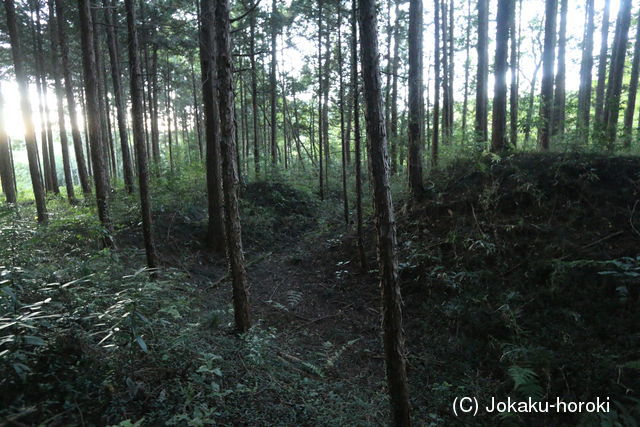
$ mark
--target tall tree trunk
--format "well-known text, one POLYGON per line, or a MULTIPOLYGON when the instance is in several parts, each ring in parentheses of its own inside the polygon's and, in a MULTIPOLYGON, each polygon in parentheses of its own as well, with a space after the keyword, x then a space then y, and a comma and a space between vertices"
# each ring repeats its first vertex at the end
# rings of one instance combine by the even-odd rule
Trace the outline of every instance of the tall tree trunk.
POLYGON ((277 129, 276 125, 277 91, 277 78, 276 74, 277 54, 277 44, 276 46, 277 33, 276 24, 277 4, 276 0, 272 0, 271 30, 271 71, 270 73, 271 101, 271 159, 272 165, 276 165, 277 161, 277 129))
POLYGON ((126 119, 126 114, 123 96, 121 75, 119 62, 120 56, 118 42, 114 28, 117 22, 116 0, 102 0, 104 11, 104 16, 107 35, 107 41, 109 53, 111 75, 113 86, 117 119, 118 131, 120 142, 125 190, 129 193, 133 193, 133 169, 129 147, 126 119), (111 7, 111 14, 109 9, 111 7))
POLYGON ((496 25, 496 42, 494 95, 493 102, 492 127, 491 152, 496 153, 502 153, 506 148, 506 132, 507 90, 506 76, 508 69, 507 63, 509 38, 509 23, 511 14, 512 0, 498 0, 498 5, 496 25))
POLYGON ((159 100, 158 77, 158 52, 159 48, 157 44, 153 43, 152 47, 151 62, 151 66, 149 70, 150 76, 149 75, 150 85, 149 98, 151 122, 151 140, 155 170, 156 175, 160 174, 161 158, 159 136, 159 100))
POLYGON ((6 203, 17 203, 17 196, 15 182, 15 172, 11 160, 11 152, 9 144, 9 139, 6 130, 4 120, 4 100, 1 85, 0 88, 0 180, 2 183, 2 189, 5 195, 6 203))
POLYGON ((361 47, 366 113, 367 131, 369 142, 369 156, 372 170, 376 224, 378 243, 378 253, 382 292, 383 334, 388 389, 390 397, 393 422, 398 426, 410 426, 410 410, 406 368, 406 359, 402 326, 402 304, 398 274, 397 245, 394 212, 389 180, 389 162, 383 110, 379 67, 375 4, 375 0, 359 0, 360 16, 361 47))
POLYGON ((258 112, 257 70, 256 65, 255 39, 256 21, 256 11, 253 11, 250 15, 250 41, 249 39, 250 53, 251 81, 252 116, 253 128, 253 144, 254 166, 256 177, 259 177, 260 173, 260 148, 259 135, 258 112))
POLYGON ((36 138, 29 95, 28 80, 24 65, 20 38, 18 32, 14 1, 12 0, 3 0, 6 14, 6 22, 10 40, 14 71, 19 88, 21 108, 25 130, 25 141, 32 184, 36 205, 38 220, 39 223, 46 223, 48 219, 45 197, 45 192, 38 165, 38 159, 36 138))
POLYGON ((325 62, 323 71, 324 75, 324 79, 323 90, 324 90, 322 103, 323 127, 322 127, 324 147, 325 175, 325 185, 328 191, 329 185, 330 146, 329 129, 329 100, 330 84, 331 62, 331 47, 330 40, 331 30, 327 24, 327 30, 325 33, 325 62))
POLYGON ((343 70, 342 33, 341 29, 342 25, 342 0, 340 0, 338 4, 338 23, 337 27, 338 31, 338 47, 337 45, 338 58, 337 62, 339 77, 339 98, 340 120, 341 152, 342 180, 343 212, 346 226, 349 226, 349 209, 347 185, 347 164, 346 153, 347 147, 345 129, 345 114, 344 91, 343 70))
POLYGON ((423 94, 423 43, 422 39, 423 15, 423 7, 422 0, 411 0, 409 7, 409 87, 408 106, 409 110, 408 127, 408 152, 409 186, 413 199, 420 199, 423 195, 423 186, 422 182, 423 176, 422 154, 423 138, 422 132, 424 127, 423 118, 424 103, 423 94))
POLYGON ((565 90, 566 70, 566 52, 568 0, 560 0, 560 23, 558 41, 557 73, 555 79, 554 111, 553 116, 552 131, 553 135, 563 135, 565 130, 566 88, 565 90))
POLYGON ((241 229, 237 192, 238 182, 237 171, 235 167, 235 158, 236 146, 234 136, 234 131, 232 65, 232 57, 230 49, 230 33, 229 0, 217 0, 215 11, 215 22, 217 45, 217 77, 219 84, 219 94, 221 133, 220 141, 223 173, 226 227, 227 255, 230 265, 233 287, 234 314, 236 327, 240 332, 246 332, 250 327, 249 306, 247 288, 247 276, 242 246, 241 229))
POLYGON ((63 160, 63 168, 65 180, 65 185, 68 201, 72 204, 76 203, 75 193, 68 146, 68 142, 65 119, 63 101, 64 95, 60 77, 60 67, 58 55, 57 25, 55 17, 55 6, 53 0, 48 0, 49 14, 49 25, 51 49, 51 61, 52 74, 54 79, 56 99, 61 148, 63 160))
MULTIPOLYGON (((436 168, 438 164, 439 148, 440 109, 440 75, 441 71, 440 52, 440 5, 439 0, 434 0, 434 19, 435 35, 434 39, 435 43, 434 51, 435 53, 435 63, 434 68, 435 72, 434 85, 434 89, 435 93, 434 97, 433 116, 433 122, 431 148, 431 164, 432 168, 436 168)), ((476 98, 476 125, 478 126, 479 122, 478 121, 479 118, 477 109, 479 105, 478 102, 478 98, 476 98)), ((489 0, 479 0, 479 2, 485 1, 489 0)), ((477 126, 475 131, 479 132, 477 126)))
POLYGON ((469 85, 470 63, 470 44, 472 20, 471 13, 471 0, 467 0, 467 14, 466 25, 465 48, 465 54, 464 73, 465 73, 463 102, 462 115, 462 139, 463 143, 466 143, 468 104, 469 85))
POLYGON ((595 110, 595 124, 597 132, 602 132, 604 125, 604 109, 606 81, 607 56, 608 52, 608 44, 610 20, 610 0, 605 0, 602 22, 601 33, 601 42, 598 67, 598 78, 596 91, 595 110))
POLYGON ((220 125, 216 88, 215 45, 215 39, 213 31, 214 15, 214 9, 213 0, 201 0, 201 38, 200 49, 203 91, 203 107, 205 120, 206 150, 206 161, 209 221, 208 225, 207 242, 210 249, 217 251, 224 251, 225 237, 222 190, 219 137, 220 125))
POLYGON ((631 15, 632 0, 621 0, 620 5, 620 9, 617 20, 615 37, 613 47, 613 54, 609 74, 603 120, 603 122, 606 126, 605 141, 608 149, 612 150, 615 144, 617 135, 617 128, 620 106, 620 101, 626 54, 631 15))
POLYGON ((324 113, 322 97, 324 93, 324 83, 322 69, 322 55, 323 15, 323 0, 318 0, 318 82, 319 86, 318 91, 318 137, 319 159, 319 193, 321 200, 324 200, 324 153, 324 145, 323 141, 324 133, 324 113))
POLYGON ((554 78, 555 52, 556 26, 557 4, 557 0, 546 0, 545 13, 545 30, 542 67, 543 71, 542 76, 542 83, 540 101, 540 126, 538 132, 538 145, 541 150, 545 151, 549 150, 553 115, 553 100, 554 78))
POLYGON ((449 57, 448 61, 449 67, 448 72, 449 108, 448 113, 447 111, 449 126, 449 142, 452 142, 454 126, 454 106, 455 102, 454 95, 455 71, 454 60, 455 62, 455 42, 454 33, 455 27, 454 14, 455 0, 451 0, 451 3, 449 7, 449 19, 448 30, 449 44, 448 53, 449 57))
POLYGON ((134 0, 125 0, 126 16, 128 35, 130 85, 132 112, 133 139, 138 172, 138 182, 140 193, 142 225, 147 264, 148 268, 156 268, 158 263, 153 234, 152 215, 149 183, 148 158, 146 151, 147 147, 144 136, 143 103, 143 82, 139 54, 139 47, 136 23, 134 0))
POLYGON ((441 48, 442 72, 442 140, 444 145, 448 145, 450 142, 451 130, 451 125, 449 121, 450 104, 449 77, 449 61, 448 26, 448 4, 447 0, 442 0, 441 7, 441 19, 442 39, 441 48))
POLYGON ((41 23, 40 12, 40 2, 35 2, 32 12, 36 16, 31 19, 36 22, 32 25, 34 41, 34 49, 36 54, 35 61, 35 79, 38 96, 38 103, 40 122, 40 129, 42 153, 42 159, 41 166, 43 171, 45 190, 48 192, 54 192, 53 175, 51 161, 51 157, 49 154, 49 136, 47 124, 48 124, 48 101, 46 95, 45 89, 47 82, 46 82, 44 66, 44 53, 42 43, 41 23))
POLYGON ((394 27, 394 36, 393 59, 391 70, 392 76, 391 90, 390 121, 389 127, 390 131, 391 159, 391 173, 394 174, 398 171, 398 161, 399 145, 401 141, 398 137, 398 76, 400 61, 399 47, 400 45, 400 27, 401 23, 400 2, 396 1, 395 9, 396 21, 394 27))
POLYGON ((77 168, 79 179, 84 196, 91 194, 91 190, 85 157, 83 150, 81 133, 78 122, 77 111, 73 88, 74 87, 70 70, 68 46, 65 28, 67 24, 65 18, 62 0, 55 0, 55 9, 57 20, 57 36, 61 52, 62 66, 62 72, 64 80, 65 91, 71 127, 71 131, 77 168))
POLYGON ((594 63, 593 54, 593 49, 594 45, 593 34, 595 32, 594 5, 594 0, 587 0, 586 11, 586 21, 585 30, 583 38, 582 55, 580 73, 580 83, 578 99, 578 108, 577 127, 580 138, 584 140, 583 144, 587 145, 589 137, 589 132, 592 90, 592 72, 594 63))
POLYGON ((362 199, 362 172, 361 149, 360 115, 359 92, 358 49, 357 14, 358 16, 357 0, 352 0, 351 21, 351 79, 352 101, 352 116, 354 132, 355 167, 356 211, 357 247, 360 269, 363 274, 368 269, 364 245, 363 216, 362 199))
POLYGON ((103 241, 106 247, 114 247, 113 230, 109 208, 109 187, 105 163, 103 134, 101 128, 99 96, 99 85, 94 47, 94 35, 90 0, 78 0, 80 16, 80 25, 82 49, 82 57, 85 85, 85 93, 89 131, 90 146, 94 180, 96 192, 96 199, 99 219, 105 230, 103 241))
POLYGON ((627 104, 625 112, 624 125, 624 145, 627 149, 631 144, 633 129, 633 121, 635 109, 638 85, 638 81, 640 72, 640 16, 637 20, 636 36, 630 80, 627 104))
POLYGON ((478 0, 478 26, 477 31, 478 35, 477 48, 478 63, 477 67, 476 86, 475 126, 476 138, 477 142, 486 142, 488 139, 488 75, 488 32, 489 10, 489 0, 478 0))
POLYGON ((191 72, 192 94, 194 106, 194 119, 196 130, 197 140, 200 160, 204 159, 203 158, 203 150, 202 137, 201 124, 200 111, 199 106, 200 102, 198 98, 198 93, 196 87, 196 80, 193 62, 191 62, 190 66, 191 72))
POLYGON ((519 79, 518 79, 520 48, 520 39, 522 12, 522 0, 519 0, 519 23, 516 33, 516 8, 515 3, 511 6, 511 10, 509 27, 511 44, 510 59, 511 80, 510 89, 510 144, 514 149, 517 145, 518 127, 519 79))

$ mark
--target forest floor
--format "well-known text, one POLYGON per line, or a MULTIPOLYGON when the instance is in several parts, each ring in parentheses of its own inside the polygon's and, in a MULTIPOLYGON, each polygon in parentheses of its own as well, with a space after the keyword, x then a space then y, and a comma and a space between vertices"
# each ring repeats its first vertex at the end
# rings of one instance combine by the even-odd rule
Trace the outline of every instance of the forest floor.
MULTIPOLYGON (((310 191, 277 182, 252 182, 243 190, 242 217, 254 328, 242 337, 234 333, 230 288, 223 259, 206 251, 202 242, 205 226, 204 198, 192 173, 155 194, 157 240, 164 265, 156 281, 139 268, 143 259, 135 204, 125 198, 114 203, 119 251, 100 251, 95 242, 98 231, 90 209, 59 207, 47 229, 34 229, 28 221, 0 217, 3 241, 0 284, 3 288, 2 348, 1 415, 9 424, 86 425, 98 424, 191 425, 385 425, 388 415, 380 330, 379 289, 376 277, 374 229, 369 222, 366 228, 369 271, 360 273, 353 232, 341 223, 339 195, 321 203, 310 191)), ((640 311, 638 305, 640 218, 640 159, 581 155, 518 155, 508 159, 459 162, 429 177, 429 197, 419 204, 397 203, 399 254, 404 299, 410 385, 416 425, 629 425, 640 417, 640 311), (491 397, 575 401, 610 397, 612 411, 607 414, 498 415, 481 412, 477 418, 455 418, 451 406, 455 397, 474 396, 487 405, 491 397)))

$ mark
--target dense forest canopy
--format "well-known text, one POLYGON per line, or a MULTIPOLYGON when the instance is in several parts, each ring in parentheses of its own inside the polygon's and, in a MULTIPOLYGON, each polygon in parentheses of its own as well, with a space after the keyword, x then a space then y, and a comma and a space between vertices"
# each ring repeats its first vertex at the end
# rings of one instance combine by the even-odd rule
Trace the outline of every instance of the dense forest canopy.
MULTIPOLYGON (((557 397, 577 402, 612 396, 615 410, 552 418, 553 422, 625 425, 640 416, 638 401, 638 315, 629 308, 638 301, 637 210, 640 116, 636 103, 640 73, 640 4, 631 0, 4 0, 0 9, 0 181, 6 202, 0 210, 0 317, 1 415, 10 424, 86 424, 152 425, 259 424, 412 424, 445 425, 460 421, 451 409, 459 397, 474 395, 551 401, 557 397), (282 386, 284 396, 312 400, 284 410, 272 382, 282 386), (586 282, 574 299, 565 293, 572 273, 586 282), (547 324, 556 322, 568 331, 550 345, 547 324), (442 373, 435 368, 449 349, 457 354, 442 373), (565 367, 592 363, 596 366, 584 376, 565 367), (259 388, 267 391, 263 402, 248 404, 259 388), (608 292, 601 307, 593 304, 602 287, 608 292), (318 410, 323 393, 333 396, 326 408, 318 410), (100 353, 108 360, 90 371, 100 353), (167 388, 149 389, 154 380, 167 388), (187 336, 201 340, 190 348, 187 336), (441 345, 429 350, 422 340, 441 345), (369 328, 380 319, 380 333, 369 328)), ((484 413, 481 422, 541 423, 543 419, 484 413)))

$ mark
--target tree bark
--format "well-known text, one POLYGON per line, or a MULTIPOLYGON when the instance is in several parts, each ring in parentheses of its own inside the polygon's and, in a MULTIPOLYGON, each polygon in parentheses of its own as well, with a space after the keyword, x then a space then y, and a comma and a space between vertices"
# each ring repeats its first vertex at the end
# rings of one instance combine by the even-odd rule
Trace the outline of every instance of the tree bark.
POLYGON ((342 25, 342 14, 341 5, 342 1, 340 1, 338 6, 338 44, 337 49, 338 55, 338 59, 337 63, 339 76, 339 101, 341 152, 342 185, 343 213, 346 225, 349 226, 349 207, 347 185, 347 156, 346 152, 347 148, 345 129, 344 83, 343 78, 342 33, 341 29, 342 25))
POLYGON ((605 143, 609 151, 613 149, 616 141, 617 133, 617 126, 619 115, 622 84, 624 73, 629 27, 630 28, 632 0, 621 0, 620 5, 620 9, 617 20, 615 37, 613 47, 613 54, 609 74, 603 120, 606 127, 605 136, 605 143))
POLYGON ((595 32, 594 7, 594 0, 587 0, 586 11, 586 22, 583 40, 581 65, 580 72, 580 83, 578 99, 578 106, 577 129, 581 139, 584 139, 583 144, 587 145, 589 137, 590 115, 591 107, 592 85, 592 72, 594 63, 593 56, 593 49, 594 45, 593 34, 595 32))
POLYGON ((640 71, 640 17, 637 20, 636 36, 630 80, 629 85, 627 104, 625 112, 624 125, 624 145, 627 149, 631 144, 633 129, 633 120, 634 116, 640 71))
POLYGON ((82 190, 85 196, 92 193, 82 144, 82 139, 78 122, 76 104, 73 89, 73 83, 70 70, 69 61, 68 45, 65 31, 66 23, 62 2, 62 0, 55 0, 55 5, 57 21, 57 32, 58 42, 61 52, 62 68, 62 72, 64 80, 64 86, 69 114, 73 144, 78 174, 82 190))
POLYGON ((271 97, 271 163, 275 166, 277 162, 277 129, 276 125, 277 79, 276 75, 277 53, 276 39, 277 35, 276 23, 277 5, 276 0, 272 0, 271 29, 271 74, 270 72, 271 97))
POLYGON ((136 23, 134 0, 125 0, 126 16, 128 35, 130 85, 132 112, 133 139, 138 172, 138 183, 140 195, 142 224, 147 266, 152 269, 157 267, 158 263, 153 234, 152 214, 149 183, 149 177, 147 149, 144 134, 143 103, 143 83, 139 52, 139 47, 136 23))
POLYGON ((236 145, 234 137, 235 125, 233 107, 232 56, 230 50, 230 33, 229 0, 217 0, 215 12, 217 51, 217 77, 219 84, 219 95, 221 132, 220 143, 222 158, 226 227, 227 255, 230 265, 233 287, 234 314, 236 327, 240 332, 246 332, 250 327, 249 305, 247 289, 247 277, 243 252, 241 234, 241 228, 237 194, 238 180, 235 164, 236 145))
POLYGON ((568 0, 560 0, 560 21, 558 41, 557 73, 555 79, 554 110, 553 115, 552 132, 554 136, 559 135, 564 135, 565 127, 566 90, 565 88, 566 72, 566 43, 568 0))
MULTIPOLYGON (((433 122, 431 148, 431 164, 432 168, 436 168, 438 164, 439 148, 440 116, 440 76, 441 72, 440 49, 440 5, 439 0, 434 0, 434 31, 435 35, 434 39, 435 43, 434 52, 435 52, 434 67, 435 74, 434 83, 434 89, 433 122)), ((479 103, 479 91, 476 100, 476 132, 480 135, 478 126, 482 124, 479 122, 478 107, 482 107, 479 103)), ((479 0, 479 2, 487 1, 489 0, 479 0)), ((477 76, 480 77, 480 71, 477 76)))
POLYGON ((608 44, 610 20, 610 0, 605 0, 602 22, 601 33, 601 42, 598 67, 598 78, 596 90, 595 111, 595 122, 597 132, 602 132, 604 123, 604 100, 606 84, 606 74, 607 62, 608 44))
POLYGON ((18 33, 14 1, 12 0, 3 0, 5 9, 8 30, 11 46, 11 50, 14 67, 14 71, 19 88, 21 108, 25 130, 25 141, 32 184, 36 205, 38 221, 40 224, 48 222, 48 215, 46 205, 44 188, 38 165, 37 145, 28 87, 28 80, 23 61, 24 61, 21 46, 21 42, 18 33))
POLYGON ((517 147, 519 106, 519 84, 518 73, 519 69, 521 21, 522 15, 522 0, 519 0, 519 23, 516 33, 516 9, 515 2, 511 7, 510 22, 509 27, 511 44, 510 61, 511 78, 510 91, 510 136, 509 141, 512 148, 517 147))
POLYGON ((397 244, 394 212, 389 180, 389 163, 386 133, 383 111, 380 79, 376 22, 375 0, 359 0, 360 20, 362 72, 364 83, 364 94, 366 109, 367 132, 369 141, 369 151, 373 180, 374 201, 378 246, 378 254, 382 291, 383 335, 388 389, 390 397, 393 423, 398 426, 407 426, 411 425, 409 398, 406 369, 406 359, 402 326, 402 303, 398 275, 397 244))
POLYGON ((488 91, 487 87, 488 83, 488 36, 489 6, 489 0, 478 0, 478 26, 477 31, 478 35, 477 48, 478 63, 477 67, 476 86, 476 102, 475 123, 476 141, 485 143, 488 139, 488 91))
POLYGON ((104 15, 107 34, 107 40, 111 67, 110 68, 113 87, 119 137, 121 150, 123 174, 125 189, 128 193, 133 193, 133 169, 129 147, 126 119, 126 113, 122 88, 122 81, 119 63, 120 56, 118 43, 115 31, 115 26, 117 23, 116 0, 102 0, 104 11, 104 15), (112 9, 110 14, 109 8, 112 9))
POLYGON ((363 274, 368 269, 364 245, 363 218, 362 197, 362 176, 361 143, 360 119, 358 57, 357 50, 358 44, 357 21, 357 0, 352 0, 351 21, 351 79, 352 101, 352 115, 354 134, 355 165, 356 211, 357 247, 360 269, 363 274))
POLYGON ((17 202, 17 196, 15 182, 15 172, 11 160, 11 152, 9 144, 9 139, 6 130, 4 120, 4 100, 1 85, 0 88, 0 180, 2 183, 2 189, 5 195, 6 203, 13 204, 17 202))
POLYGON ((538 145, 541 150, 546 151, 550 148, 551 129, 553 116, 553 100, 554 78, 555 50, 556 28, 557 0, 546 0, 545 11, 545 31, 542 67, 543 71, 542 76, 542 83, 540 101, 540 126, 538 132, 538 145))
POLYGON ((53 0, 48 0, 49 14, 49 25, 52 61, 51 64, 55 87, 55 91, 57 103, 57 109, 61 148, 63 160, 63 168, 65 180, 65 185, 68 201, 72 204, 76 203, 75 193, 71 168, 65 119, 63 101, 64 95, 60 77, 60 67, 58 55, 58 41, 56 37, 57 31, 57 26, 55 18, 55 6, 53 0))
POLYGON ((321 200, 324 200, 324 145, 323 141, 324 137, 324 113, 322 97, 324 93, 324 81, 322 71, 322 55, 323 15, 323 0, 318 0, 318 87, 318 136, 319 158, 319 193, 321 200))
POLYGON ((448 31, 448 4, 447 0, 442 0, 441 5, 441 22, 440 24, 442 32, 441 56, 442 66, 442 120, 442 141, 444 145, 448 145, 450 143, 451 131, 451 124, 449 120, 450 103, 449 76, 450 78, 448 31))
POLYGON ((507 148, 506 139, 507 85, 506 78, 506 74, 508 70, 507 57, 508 57, 509 29, 509 23, 511 14, 512 0, 498 0, 498 5, 496 25, 496 45, 494 90, 492 124, 491 152, 495 153, 501 153, 507 148))
POLYGON ((423 195, 423 167, 422 162, 423 130, 424 126, 423 119, 424 102, 423 95, 423 43, 422 39, 423 15, 423 7, 422 0, 411 0, 409 7, 409 86, 408 106, 409 110, 408 125, 408 150, 409 188, 413 199, 420 199, 423 195))
POLYGON ((465 42, 465 55, 464 72, 465 76, 462 115, 462 139, 463 143, 466 143, 468 106, 469 83, 470 67, 470 44, 472 20, 471 13, 471 0, 467 0, 467 20, 465 42))
POLYGON ((399 6, 400 2, 396 1, 395 9, 396 19, 394 27, 394 36, 393 59, 391 70, 392 76, 391 89, 390 122, 389 126, 390 132, 391 158, 391 173, 394 174, 398 171, 398 163, 399 145, 401 141, 398 137, 398 72, 400 64, 400 56, 399 52, 400 40, 400 32, 401 14, 399 6))
POLYGON ((82 57, 85 85, 85 96, 87 111, 91 156, 93 167, 93 173, 96 192, 96 199, 99 219, 105 230, 103 241, 106 247, 115 247, 113 236, 113 230, 109 208, 109 187, 105 163, 103 134, 101 127, 99 99, 99 85, 94 47, 94 35, 90 0, 78 0, 80 16, 80 26, 82 50, 82 57))
POLYGON ((219 136, 220 128, 219 114, 216 89, 215 40, 213 31, 214 15, 214 9, 213 0, 201 0, 201 36, 200 49, 203 91, 203 106, 205 121, 205 129, 207 153, 206 158, 209 221, 208 226, 207 241, 209 248, 215 251, 224 251, 225 238, 221 173, 219 136))

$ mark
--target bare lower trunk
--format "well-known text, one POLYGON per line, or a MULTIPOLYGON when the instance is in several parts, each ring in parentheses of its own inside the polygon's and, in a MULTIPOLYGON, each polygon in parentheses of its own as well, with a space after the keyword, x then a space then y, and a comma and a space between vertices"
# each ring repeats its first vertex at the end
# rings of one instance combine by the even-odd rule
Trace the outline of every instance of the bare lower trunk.
POLYGON ((139 49, 135 15, 134 0, 125 0, 129 44, 129 58, 130 86, 132 106, 132 114, 133 138, 138 170, 138 179, 140 194, 142 223, 147 263, 149 268, 157 268, 157 256, 153 238, 151 204, 149 190, 149 181, 148 160, 143 124, 143 82, 139 56, 139 49))
POLYGON ((398 276, 397 245, 394 213, 389 181, 389 162, 386 133, 383 111, 379 67, 375 4, 374 0, 359 0, 361 42, 362 70, 366 111, 367 132, 369 139, 369 155, 372 170, 378 246, 378 253, 382 293, 383 333, 388 389, 390 397, 393 422, 398 426, 407 426, 411 425, 402 321, 402 302, 398 276))
POLYGON ((99 219, 105 230, 103 241, 106 246, 111 247, 115 246, 113 238, 113 230, 109 208, 109 187, 104 155, 103 136, 101 127, 99 99, 99 86, 94 45, 94 36, 90 4, 90 0, 77 0, 80 11, 82 54, 82 58, 85 81, 85 94, 87 110, 91 156, 93 167, 93 173, 96 192, 96 199, 99 219))
POLYGON ((217 55, 217 75, 219 90, 219 106, 221 129, 220 145, 221 149, 224 189, 226 228, 227 256, 230 266, 233 285, 233 293, 234 313, 236 328, 241 332, 246 332, 251 327, 247 287, 248 280, 246 271, 242 245, 240 217, 238 203, 238 179, 236 167, 236 145, 234 137, 235 129, 232 72, 232 58, 230 48, 229 0, 217 0, 215 11, 217 55))

